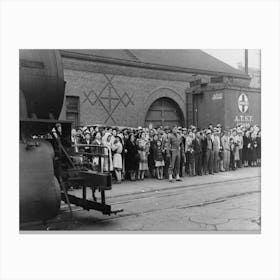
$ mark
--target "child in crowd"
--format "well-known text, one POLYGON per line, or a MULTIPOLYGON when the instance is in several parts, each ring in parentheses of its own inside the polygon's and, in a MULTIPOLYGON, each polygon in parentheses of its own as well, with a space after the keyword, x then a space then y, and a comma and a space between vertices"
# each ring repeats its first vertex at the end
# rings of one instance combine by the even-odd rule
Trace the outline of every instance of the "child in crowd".
POLYGON ((131 180, 143 180, 150 166, 150 171, 151 177, 155 177, 160 180, 163 179, 163 174, 167 180, 169 176, 169 167, 176 164, 176 168, 180 170, 180 176, 184 177, 183 170, 190 176, 201 175, 201 167, 204 166, 204 174, 208 174, 208 170, 212 171, 214 162, 216 165, 216 171, 221 171, 236 170, 237 168, 253 166, 260 166, 261 162, 261 131, 259 126, 247 126, 237 125, 236 127, 223 129, 219 123, 215 128, 211 124, 206 128, 197 128, 192 125, 188 128, 176 127, 176 138, 173 139, 175 144, 178 142, 178 148, 180 156, 172 163, 169 150, 167 148, 172 135, 170 127, 146 128, 138 127, 138 128, 100 127, 96 126, 92 127, 80 127, 72 130, 71 139, 73 150, 73 154, 72 158, 75 159, 75 164, 93 170, 99 170, 114 174, 119 184, 122 180, 122 171, 131 180), (105 157, 98 156, 104 150, 105 157), (215 162, 213 156, 214 151, 216 153, 215 162), (84 165, 87 161, 91 164, 84 165), (196 138, 195 132, 199 133, 196 138), (90 160, 85 161, 85 157, 90 160))
POLYGON ((156 172, 157 179, 162 180, 163 178, 163 168, 165 164, 164 161, 163 155, 162 142, 159 140, 156 141, 156 146, 154 150, 154 156, 156 172))

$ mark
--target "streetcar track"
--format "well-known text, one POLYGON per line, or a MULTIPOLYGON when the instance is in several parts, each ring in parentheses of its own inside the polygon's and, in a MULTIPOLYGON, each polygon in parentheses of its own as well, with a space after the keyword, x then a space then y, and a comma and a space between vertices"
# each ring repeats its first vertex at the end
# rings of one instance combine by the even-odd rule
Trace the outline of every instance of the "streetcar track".
MULTIPOLYGON (((174 186, 163 189, 156 189, 144 192, 138 192, 130 194, 125 194, 119 195, 110 198, 114 198, 127 197, 142 194, 139 196, 137 196, 132 199, 124 201, 119 201, 111 204, 112 206, 117 205, 130 203, 136 200, 157 198, 161 198, 169 196, 177 196, 182 194, 170 192, 172 190, 180 190, 182 191, 197 188, 201 189, 211 185, 221 184, 226 182, 251 181, 257 180, 259 176, 254 177, 247 177, 238 179, 221 181, 202 184, 194 184, 186 186, 174 186), (146 196, 152 193, 158 194, 155 196, 146 196)), ((262 192, 259 190, 254 190, 241 193, 233 194, 207 201, 192 203, 194 204, 185 205, 179 204, 174 206, 157 209, 151 209, 144 211, 133 212, 127 213, 119 214, 115 216, 111 216, 102 218, 97 218, 92 222, 96 224, 101 223, 108 222, 122 218, 135 216, 136 217, 143 215, 171 209, 185 209, 197 207, 202 207, 213 204, 217 203, 221 203, 231 199, 262 192)), ((66 223, 72 223, 77 225, 77 220, 79 225, 79 218, 76 220, 71 220, 69 221, 64 219, 51 221, 46 228, 49 228, 59 224, 62 225, 66 223)), ((65 215, 69 214, 69 211, 65 205, 65 209, 61 211, 60 215, 65 215)), ((84 209, 77 206, 73 208, 73 212, 77 212, 84 211, 84 209)), ((43 226, 41 224, 36 224, 35 227, 43 226)), ((82 218, 80 222, 85 222, 82 218)))
MULTIPOLYGON (((160 193, 167 192, 171 190, 178 190, 185 191, 185 189, 191 190, 192 189, 199 189, 204 188, 206 187, 204 186, 209 184, 205 184, 203 187, 201 183, 200 186, 202 187, 192 186, 182 186, 179 188, 175 188, 177 189, 171 188, 158 190, 150 191, 149 193, 147 192, 143 193, 143 191, 140 196, 137 196, 131 199, 123 201, 119 201, 115 202, 111 201, 111 205, 126 204, 140 199, 144 199, 159 198, 166 197, 174 195, 180 195, 182 194, 177 192, 175 193, 170 192, 166 194, 159 195, 160 193), (152 193, 158 194, 157 195, 156 197, 152 196, 148 196, 146 195, 152 193)), ((251 181, 253 180, 244 180, 244 182, 251 181)), ((134 193, 130 195, 134 197, 135 193, 134 193)), ((221 183, 225 183, 223 182, 218 182, 221 183)), ((129 195, 125 195, 128 196, 130 196, 129 195)), ((116 197, 111 197, 114 198, 116 197)), ((254 177, 253 179, 255 179, 254 177)))
MULTIPOLYGON (((180 193, 171 193, 169 191, 174 190, 179 190, 183 191, 186 189, 190 190, 193 189, 201 189, 206 187, 204 186, 208 187, 209 184, 205 183, 206 184, 198 184, 200 185, 195 184, 186 186, 181 186, 173 187, 162 189, 157 189, 146 192, 139 192, 130 194, 126 194, 112 197, 109 197, 108 200, 121 197, 127 197, 131 196, 134 198, 132 198, 128 200, 113 202, 115 201, 110 201, 112 206, 117 205, 123 204, 127 204, 141 199, 144 200, 144 199, 161 198, 171 196, 179 196, 182 194, 180 193), (157 196, 148 196, 146 195, 153 193, 157 194, 157 196), (139 196, 133 197, 137 194, 141 194, 139 196), (170 193, 164 194, 162 194, 165 192, 169 192, 170 193)), ((226 182, 239 181, 241 180, 245 182, 250 181, 257 180, 257 178, 255 177, 247 177, 240 179, 223 181, 217 182, 213 182, 210 184, 221 184, 226 182)), ((78 206, 74 206, 73 210, 76 211, 83 211, 84 209, 78 206)), ((65 212, 69 212, 69 210, 65 210, 65 212)))
POLYGON ((249 191, 251 192, 246 192, 228 196, 222 197, 212 200, 207 201, 202 203, 196 203, 183 206, 178 205, 174 206, 157 209, 152 209, 144 211, 141 211, 132 213, 122 214, 115 217, 111 217, 103 220, 97 221, 99 222, 106 221, 114 219, 122 218, 123 217, 136 216, 143 215, 149 213, 154 213, 160 211, 172 209, 185 209, 197 207, 203 207, 212 204, 221 203, 226 201, 232 199, 244 196, 249 195, 256 193, 260 193, 260 191, 249 191))
MULTIPOLYGON (((106 200, 112 202, 109 204, 114 205, 125 204, 141 199, 148 199, 152 198, 151 196, 147 196, 148 194, 155 193, 160 193, 167 192, 173 190, 180 190, 184 191, 186 189, 190 190, 195 188, 196 189, 200 189, 210 187, 212 187, 212 185, 221 184, 228 182, 243 181, 245 182, 255 180, 261 176, 256 176, 254 177, 244 177, 244 178, 228 180, 215 182, 194 184, 190 185, 178 186, 173 186, 162 189, 154 189, 147 191, 136 192, 127 194, 122 194, 114 196, 108 197, 106 200), (115 199, 114 200, 121 197, 128 197, 131 196, 134 198, 127 200, 115 202, 111 200, 115 199)), ((158 198, 164 197, 172 195, 172 194, 168 193, 170 194, 157 195, 158 198)), ((78 205, 77 208, 81 208, 78 205)), ((79 210, 83 210, 82 208, 79 210)))
POLYGON ((202 188, 206 186, 210 186, 216 184, 222 184, 226 182, 243 181, 256 179, 261 177, 262 176, 257 176, 251 177, 245 177, 236 179, 232 179, 220 181, 211 182, 203 183, 199 183, 187 185, 180 185, 174 186, 174 185, 163 189, 159 188, 146 191, 143 192, 143 191, 126 194, 121 194, 112 196, 108 196, 108 199, 115 198, 123 197, 131 195, 146 194, 159 191, 164 191, 181 189, 198 187, 199 185, 199 188, 202 188))
MULTIPOLYGON (((209 184, 205 183, 206 184, 198 184, 200 185, 195 184, 186 186, 182 186, 170 187, 163 189, 155 189, 150 191, 144 192, 140 192, 128 194, 118 195, 120 196, 109 197, 108 199, 110 202, 111 206, 126 204, 142 199, 162 198, 170 196, 179 196, 182 194, 180 193, 170 193, 169 191, 173 190, 177 190, 184 191, 187 189, 189 190, 206 188, 209 184), (130 197, 128 196, 132 196, 133 198, 127 200, 114 202, 115 201, 110 201, 110 198, 112 199, 122 197, 130 197), (148 196, 146 195, 153 193, 157 194, 157 196, 148 196), (139 196, 134 197, 134 196, 138 194, 139 196), (169 192, 167 194, 165 193, 164 195, 164 192, 169 192)), ((245 182, 250 181, 257 180, 257 178, 255 177, 245 177, 245 178, 233 180, 222 181, 216 182, 212 182, 211 184, 221 184, 226 182, 239 181, 241 180, 245 182)), ((82 211, 85 209, 78 207, 80 206, 74 206, 73 210, 76 212, 77 211, 82 211)), ((69 210, 65 210, 65 212, 69 212, 69 210)))
MULTIPOLYGON (((195 203, 187 205, 176 205, 174 206, 157 209, 152 209, 144 211, 132 212, 125 214, 120 214, 116 216, 112 216, 101 219, 95 220, 94 222, 95 224, 113 221, 113 220, 117 220, 122 218, 133 217, 133 216, 138 217, 142 215, 149 214, 172 209, 185 209, 197 207, 202 207, 218 203, 222 203, 226 201, 244 196, 249 195, 251 195, 257 193, 261 193, 259 192, 261 191, 258 190, 254 191, 249 191, 233 195, 232 195, 221 197, 211 200, 199 203, 195 203)), ((64 221, 53 221, 52 225, 66 222, 64 221)))
POLYGON ((185 209, 195 207, 201 207, 206 206, 211 204, 220 203, 227 201, 227 200, 242 196, 247 195, 253 194, 256 193, 260 193, 260 191, 256 190, 258 191, 252 191, 236 194, 231 195, 223 197, 217 198, 213 200, 206 201, 202 203, 191 205, 189 205, 185 207, 179 207, 176 209, 185 209))

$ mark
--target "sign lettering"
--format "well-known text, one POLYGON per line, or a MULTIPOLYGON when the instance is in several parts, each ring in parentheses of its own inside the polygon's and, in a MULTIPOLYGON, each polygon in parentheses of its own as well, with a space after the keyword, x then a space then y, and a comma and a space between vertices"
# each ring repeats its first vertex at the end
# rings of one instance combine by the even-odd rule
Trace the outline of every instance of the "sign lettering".
POLYGON ((253 116, 247 115, 236 115, 234 121, 236 124, 237 125, 243 125, 248 126, 252 124, 253 120, 253 116))
POLYGON ((212 97, 212 100, 219 100, 223 99, 223 93, 214 93, 212 97))

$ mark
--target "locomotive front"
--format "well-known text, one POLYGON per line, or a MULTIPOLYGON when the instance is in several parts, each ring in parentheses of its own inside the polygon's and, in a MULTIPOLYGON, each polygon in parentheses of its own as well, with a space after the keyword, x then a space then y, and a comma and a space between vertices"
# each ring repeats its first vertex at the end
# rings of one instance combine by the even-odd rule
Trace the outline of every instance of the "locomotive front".
POLYGON ((20 143, 19 147, 20 153, 20 223, 36 220, 46 220, 57 215, 60 207, 60 187, 54 171, 54 150, 50 142, 40 138, 50 132, 53 128, 58 119, 63 104, 64 92, 64 81, 62 61, 59 52, 54 50, 20 50, 19 54, 20 72, 20 143))
POLYGON ((103 171, 102 158, 108 156, 107 147, 90 147, 91 154, 83 152, 83 145, 71 147, 71 122, 59 120, 59 116, 63 105, 65 86, 62 61, 58 50, 20 50, 20 142, 19 146, 20 152, 20 224, 40 220, 44 222, 58 214, 61 200, 67 203, 71 212, 71 203, 87 210, 93 209, 108 215, 122 211, 122 209, 112 211, 110 206, 105 203, 105 191, 111 190, 111 173, 103 171), (99 167, 94 169, 91 162, 81 165, 75 163, 75 158, 92 158, 93 156, 99 158, 99 167), (78 197, 68 193, 68 187, 76 185, 82 188, 82 197, 78 197), (86 188, 92 188, 93 199, 88 201, 86 188), (95 194, 96 189, 100 192, 100 201, 97 201, 95 194))

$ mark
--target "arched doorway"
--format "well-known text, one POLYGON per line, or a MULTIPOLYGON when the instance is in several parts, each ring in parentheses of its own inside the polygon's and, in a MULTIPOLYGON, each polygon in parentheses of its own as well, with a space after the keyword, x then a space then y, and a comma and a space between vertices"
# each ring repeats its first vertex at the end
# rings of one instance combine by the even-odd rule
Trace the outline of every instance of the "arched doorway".
POLYGON ((167 126, 172 127, 177 125, 178 126, 182 126, 183 121, 182 114, 182 113, 179 107, 172 99, 163 97, 165 98, 160 98, 153 102, 148 111, 146 115, 145 122, 145 126, 147 127, 151 122, 153 125, 153 127, 163 126, 167 126))

